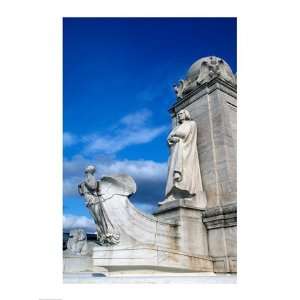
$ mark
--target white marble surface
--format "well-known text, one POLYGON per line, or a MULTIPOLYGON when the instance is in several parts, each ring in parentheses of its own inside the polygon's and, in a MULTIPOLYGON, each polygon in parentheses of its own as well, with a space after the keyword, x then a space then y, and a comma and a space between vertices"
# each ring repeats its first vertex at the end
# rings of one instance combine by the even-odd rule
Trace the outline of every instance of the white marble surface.
POLYGON ((200 275, 196 273, 192 273, 187 275, 182 274, 168 275, 157 275, 153 274, 149 275, 121 275, 123 276, 118 275, 114 276, 100 277, 91 273, 82 274, 64 274, 64 283, 85 283, 106 284, 113 283, 120 284, 124 283, 125 284, 235 284, 237 281, 237 276, 232 274, 228 275, 211 275, 213 276, 200 275))

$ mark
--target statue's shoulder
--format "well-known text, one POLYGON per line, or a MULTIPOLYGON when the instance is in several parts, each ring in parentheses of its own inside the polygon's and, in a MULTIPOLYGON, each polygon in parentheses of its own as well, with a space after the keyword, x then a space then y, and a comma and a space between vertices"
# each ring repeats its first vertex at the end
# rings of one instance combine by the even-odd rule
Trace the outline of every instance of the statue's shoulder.
POLYGON ((189 126, 195 128, 197 127, 197 125, 195 121, 193 120, 186 120, 185 123, 189 126))

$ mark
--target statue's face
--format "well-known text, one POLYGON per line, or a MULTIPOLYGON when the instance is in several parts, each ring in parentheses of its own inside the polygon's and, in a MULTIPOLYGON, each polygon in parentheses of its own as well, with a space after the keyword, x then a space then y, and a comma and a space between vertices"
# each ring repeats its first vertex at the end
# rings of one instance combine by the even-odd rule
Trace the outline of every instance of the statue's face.
POLYGON ((184 111, 180 111, 177 116, 178 122, 181 123, 185 120, 185 115, 184 111))
POLYGON ((84 231, 80 229, 74 229, 72 230, 71 230, 69 234, 69 238, 73 240, 74 241, 79 241, 84 240, 86 239, 86 235, 85 231, 84 231))
POLYGON ((91 165, 87 167, 86 166, 85 173, 85 174, 89 174, 93 175, 95 173, 96 169, 96 167, 91 165))

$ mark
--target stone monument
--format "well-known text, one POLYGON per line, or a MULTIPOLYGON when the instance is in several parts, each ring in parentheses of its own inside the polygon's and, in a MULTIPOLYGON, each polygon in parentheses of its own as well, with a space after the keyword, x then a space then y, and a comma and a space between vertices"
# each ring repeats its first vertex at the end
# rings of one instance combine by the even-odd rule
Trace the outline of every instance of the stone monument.
POLYGON ((236 182, 236 125, 237 97, 236 79, 229 66, 223 59, 214 56, 210 56, 199 59, 189 68, 186 78, 175 85, 175 92, 178 99, 170 109, 174 127, 176 123, 176 117, 180 111, 184 109, 189 111, 192 118, 197 124, 197 144, 203 189, 206 193, 207 207, 202 213, 202 219, 207 231, 209 254, 213 259, 215 272, 236 272, 236 230, 237 214, 236 195, 237 191, 236 182))
MULTIPOLYGON (((127 175, 113 174, 96 180, 94 166, 88 166, 85 171, 85 180, 79 184, 79 194, 85 198, 86 205, 95 221, 97 232, 97 241, 88 241, 88 259, 84 266, 85 270, 79 268, 79 272, 95 272, 103 267, 109 274, 117 271, 128 272, 173 272, 232 273, 236 272, 236 107, 236 80, 228 64, 221 58, 211 56, 197 60, 188 70, 186 78, 173 87, 177 96, 175 104, 170 108, 173 128, 168 137, 170 152, 165 198, 160 202, 154 216, 139 211, 131 204, 129 197, 136 192, 136 185, 133 178, 127 175)), ((68 262, 65 272, 75 272, 70 263, 73 256, 64 255, 64 261, 68 262)))

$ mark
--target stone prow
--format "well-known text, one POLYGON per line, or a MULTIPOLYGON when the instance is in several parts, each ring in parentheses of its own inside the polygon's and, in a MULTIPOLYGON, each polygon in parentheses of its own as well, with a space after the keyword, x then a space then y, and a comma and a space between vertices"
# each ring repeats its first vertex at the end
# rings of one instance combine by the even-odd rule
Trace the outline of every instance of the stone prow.
POLYGON ((132 204, 128 198, 131 195, 136 191, 136 185, 133 179, 127 175, 115 175, 113 176, 106 176, 102 178, 100 182, 101 188, 101 193, 104 200, 103 203, 105 209, 111 221, 118 229, 120 233, 120 243, 116 247, 132 246, 137 244, 141 245, 145 245, 153 247, 159 247, 172 249, 176 249, 176 241, 178 237, 177 228, 179 225, 175 222, 158 220, 158 218, 140 211, 132 204))
MULTIPOLYGON (((141 212, 130 202, 128 198, 130 194, 121 192, 128 189, 118 183, 115 176, 111 178, 102 178, 100 186, 109 182, 110 186, 108 195, 103 194, 103 205, 106 212, 114 226, 120 234, 120 242, 115 245, 110 245, 109 247, 94 245, 92 257, 94 267, 104 267, 108 270, 116 270, 124 268, 135 269, 160 270, 169 271, 171 270, 213 272, 213 262, 207 253, 206 242, 203 247, 201 241, 202 235, 198 233, 202 229, 198 225, 198 217, 195 221, 191 214, 191 224, 186 224, 180 220, 162 220, 154 216, 141 212), (191 233, 193 237, 189 243, 187 238, 191 233)), ((134 188, 135 184, 133 179, 128 177, 126 181, 129 185, 129 190, 135 190, 134 188)))

